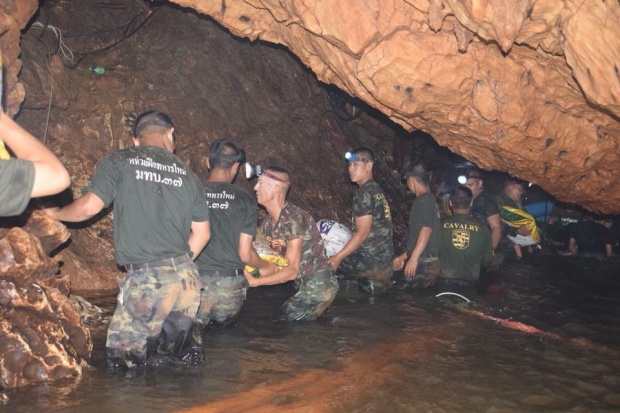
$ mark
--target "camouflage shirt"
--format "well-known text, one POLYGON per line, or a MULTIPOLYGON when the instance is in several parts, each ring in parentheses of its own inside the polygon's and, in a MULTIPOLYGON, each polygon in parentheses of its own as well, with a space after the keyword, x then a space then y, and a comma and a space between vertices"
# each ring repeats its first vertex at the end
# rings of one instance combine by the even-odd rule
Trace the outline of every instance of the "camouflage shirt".
POLYGON ((389 263, 390 265, 394 254, 393 239, 393 227, 391 214, 389 205, 378 183, 372 180, 362 185, 354 195, 352 208, 353 214, 352 220, 353 232, 357 230, 355 223, 355 218, 370 215, 372 216, 372 223, 369 235, 360 246, 358 250, 361 255, 365 257, 371 257, 378 265, 375 267, 380 267, 384 264, 389 263))
POLYGON ((305 211, 296 206, 286 203, 282 209, 276 224, 272 228, 271 221, 271 217, 268 215, 264 216, 260 223, 259 228, 265 236, 273 249, 285 257, 288 241, 298 238, 302 238, 302 245, 300 269, 299 273, 296 277, 299 279, 311 274, 321 271, 329 270, 329 266, 325 252, 323 240, 320 234, 313 218, 305 211))
POLYGON ((487 218, 494 215, 499 214, 499 209, 495 200, 484 191, 477 196, 473 199, 473 203, 470 211, 470 215, 480 221, 488 224, 487 218))

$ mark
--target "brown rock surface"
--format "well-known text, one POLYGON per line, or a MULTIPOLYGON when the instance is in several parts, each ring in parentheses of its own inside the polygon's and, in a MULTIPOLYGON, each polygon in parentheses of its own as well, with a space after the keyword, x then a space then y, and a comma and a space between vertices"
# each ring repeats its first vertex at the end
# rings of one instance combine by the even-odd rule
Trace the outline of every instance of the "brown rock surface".
POLYGON ((66 240, 67 230, 61 225, 44 225, 47 221, 36 213, 29 215, 33 221, 23 226, 0 231, 0 388, 11 388, 39 382, 51 381, 80 375, 86 364, 84 360, 90 356, 93 346, 89 330, 82 325, 80 314, 67 298, 69 291, 68 277, 57 277, 58 263, 47 256, 39 239, 23 229, 30 228, 43 235, 46 240, 48 249, 53 249, 66 240))
POLYGON ((319 79, 336 85, 372 105, 406 128, 417 128, 431 133, 438 142, 487 169, 506 171, 541 186, 562 200, 578 203, 591 210, 609 213, 620 213, 620 150, 620 6, 617 1, 571 0, 560 2, 548 0, 514 2, 506 0, 409 0, 317 2, 293 0, 279 2, 194 0, 174 0, 180 4, 210 15, 238 36, 284 44, 316 73, 319 79))

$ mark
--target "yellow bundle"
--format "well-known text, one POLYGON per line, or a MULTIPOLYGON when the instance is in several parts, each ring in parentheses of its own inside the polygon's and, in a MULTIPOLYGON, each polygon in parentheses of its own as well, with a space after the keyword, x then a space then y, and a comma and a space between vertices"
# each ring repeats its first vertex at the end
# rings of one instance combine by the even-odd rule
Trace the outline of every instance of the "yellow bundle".
POLYGON ((2 140, 0 138, 0 159, 5 160, 6 160, 10 159, 10 155, 7 150, 2 140))
POLYGON ((529 236, 516 235, 516 237, 508 236, 508 238, 516 244, 522 246, 527 246, 534 245, 540 242, 540 238, 534 217, 528 213, 520 209, 507 206, 503 206, 500 210, 501 221, 510 226, 517 228, 524 226, 530 229, 531 232, 529 236))
MULTIPOLYGON (((253 242, 253 245, 259 256, 264 260, 271 263, 275 264, 278 269, 288 266, 288 261, 283 257, 276 251, 272 249, 267 239, 261 231, 259 230, 253 242)), ((258 269, 250 266, 246 265, 245 270, 249 272, 254 276, 258 276, 259 274, 258 269)))

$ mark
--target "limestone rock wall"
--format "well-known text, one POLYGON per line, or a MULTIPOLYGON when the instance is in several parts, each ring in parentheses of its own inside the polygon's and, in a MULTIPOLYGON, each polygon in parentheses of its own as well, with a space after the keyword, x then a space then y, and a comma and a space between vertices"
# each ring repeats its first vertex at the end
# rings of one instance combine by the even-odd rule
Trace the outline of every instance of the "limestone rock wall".
POLYGON ((93 345, 89 330, 82 323, 79 311, 68 298, 70 290, 68 276, 58 275, 59 263, 46 255, 68 239, 70 235, 66 227, 48 217, 40 211, 31 211, 18 218, 25 221, 19 226, 2 218, 0 233, 0 389, 9 388, 79 376, 87 365, 85 360, 90 357, 93 345))
POLYGON ((19 111, 19 108, 25 97, 25 91, 23 85, 18 82, 18 75, 22 68, 21 62, 18 58, 21 52, 20 45, 20 41, 21 31, 35 13, 38 7, 38 0, 2 0, 0 3, 0 56, 2 60, 4 83, 2 101, 2 105, 6 112, 13 115, 19 111))
POLYGON ((618 1, 584 0, 373 0, 312 1, 308 0, 173 0, 178 4, 191 7, 214 18, 236 35, 285 45, 324 82, 332 83, 377 108, 407 129, 418 128, 430 133, 441 144, 486 169, 505 171, 539 185, 562 200, 577 203, 595 212, 620 213, 620 5, 618 1))

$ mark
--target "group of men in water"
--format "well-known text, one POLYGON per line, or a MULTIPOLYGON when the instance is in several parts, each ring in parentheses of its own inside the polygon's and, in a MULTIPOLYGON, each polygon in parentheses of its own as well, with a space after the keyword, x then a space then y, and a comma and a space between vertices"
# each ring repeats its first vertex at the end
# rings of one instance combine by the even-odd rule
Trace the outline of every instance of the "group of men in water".
MULTIPOLYGON (((481 269, 490 266, 502 239, 502 226, 496 201, 484 193, 482 176, 478 170, 469 170, 467 184, 456 187, 450 199, 452 213, 441 221, 436 201, 430 190, 430 174, 423 162, 410 164, 404 174, 409 190, 416 196, 410 211, 406 251, 395 256, 391 210, 386 198, 373 176, 374 154, 368 148, 359 148, 346 154, 350 180, 358 186, 352 205, 353 235, 340 251, 328 258, 315 221, 309 213, 288 202, 292 174, 280 166, 269 166, 262 171, 255 186, 256 198, 232 183, 245 161, 245 152, 232 141, 221 139, 212 144, 206 162, 210 175, 205 184, 175 154, 174 125, 165 113, 149 110, 136 118, 133 133, 134 146, 115 151, 100 161, 90 183, 80 198, 61 208, 48 208, 44 212, 60 221, 81 222, 94 216, 114 203, 113 219, 116 260, 127 271, 120 284, 117 307, 108 328, 106 349, 109 365, 129 367, 146 364, 153 353, 172 355, 187 363, 198 363, 203 359, 201 333, 212 323, 228 324, 239 312, 245 300, 248 287, 294 282, 298 291, 280 307, 274 319, 280 321, 304 321, 316 319, 331 305, 338 291, 338 277, 356 279, 362 290, 372 293, 387 291, 394 283, 393 272, 403 270, 403 287, 426 288, 438 282, 450 285, 472 286, 478 281, 481 269), (287 265, 278 265, 259 256, 253 242, 259 236, 266 239, 270 247, 286 260, 287 265), (264 207, 266 214, 258 220, 258 204, 264 207)), ((21 165, 26 180, 30 181, 27 197, 45 194, 36 190, 39 180, 54 174, 63 176, 64 166, 60 172, 33 171, 21 165)), ((0 113, 7 144, 19 151, 20 143, 11 141, 12 134, 6 132, 17 128, 22 136, 30 136, 0 113)), ((507 202, 514 200, 518 191, 511 187, 516 181, 506 185, 507 202)), ((20 214, 27 202, 16 200, 19 206, 2 214, 20 214)), ((515 235, 529 236, 528 228, 515 228, 515 235)), ((57 192, 68 186, 65 179, 53 189, 57 192)))

